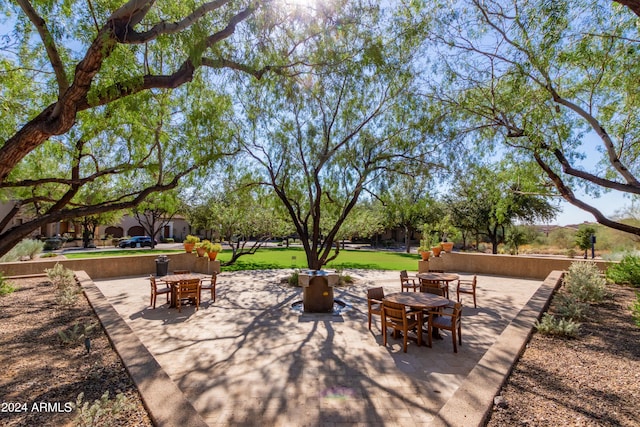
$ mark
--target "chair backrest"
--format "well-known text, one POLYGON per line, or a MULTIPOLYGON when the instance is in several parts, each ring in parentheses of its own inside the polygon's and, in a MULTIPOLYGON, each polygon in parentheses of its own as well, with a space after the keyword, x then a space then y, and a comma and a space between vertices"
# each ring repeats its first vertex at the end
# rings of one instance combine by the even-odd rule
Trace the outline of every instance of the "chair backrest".
POLYGON ((216 284, 217 278, 217 272, 213 272, 211 276, 211 285, 216 284))
POLYGON ((381 287, 376 287, 374 288, 369 288, 367 291, 367 298, 369 299, 382 300, 384 299, 384 289, 381 287))
POLYGON ((403 282, 405 280, 408 279, 408 272, 406 270, 402 270, 400 273, 400 277, 403 282))
POLYGON ((406 310, 405 305, 388 301, 383 301, 383 315, 387 318, 389 318, 396 322, 400 322, 404 323, 407 321, 406 310))
POLYGON ((200 279, 189 279, 187 280, 183 280, 178 282, 177 291, 180 298, 185 298, 190 297, 199 296, 200 279))
POLYGON ((436 295, 443 296, 445 295, 445 291, 444 289, 440 287, 426 286, 422 285, 420 288, 420 292, 433 294, 436 295))
POLYGON ((157 290, 157 285, 156 278, 152 275, 150 275, 150 283, 153 290, 157 290))
POLYGON ((461 316, 462 310, 462 303, 460 302, 456 302, 453 307, 453 315, 452 320, 459 320, 461 316))

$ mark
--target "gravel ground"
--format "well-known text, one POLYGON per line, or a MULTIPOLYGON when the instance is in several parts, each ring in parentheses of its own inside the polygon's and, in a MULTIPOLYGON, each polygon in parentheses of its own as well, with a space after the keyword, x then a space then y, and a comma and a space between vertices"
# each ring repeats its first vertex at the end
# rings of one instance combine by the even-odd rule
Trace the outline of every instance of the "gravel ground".
POLYGON ((79 411, 72 406, 80 393, 84 393, 84 402, 92 403, 108 391, 110 403, 108 407, 113 409, 116 395, 121 392, 126 398, 120 410, 115 414, 104 415, 107 421, 89 420, 85 425, 144 426, 152 425, 137 391, 117 354, 113 349, 84 295, 80 294, 75 304, 69 308, 56 304, 55 287, 45 278, 30 278, 12 282, 17 289, 11 294, 0 298, 0 347, 2 351, 0 355, 0 406, 0 426, 50 426, 83 425, 78 418, 79 411), (95 325, 88 335, 90 339, 90 353, 86 350, 84 337, 80 337, 72 343, 65 344, 59 335, 59 330, 68 333, 76 324, 80 327, 84 325, 95 325))
POLYGON ((495 402, 488 426, 640 426, 640 328, 635 326, 630 307, 636 299, 634 289, 616 285, 610 285, 611 298, 600 304, 593 306, 593 313, 589 321, 583 322, 578 337, 574 339, 545 336, 535 333, 495 402))

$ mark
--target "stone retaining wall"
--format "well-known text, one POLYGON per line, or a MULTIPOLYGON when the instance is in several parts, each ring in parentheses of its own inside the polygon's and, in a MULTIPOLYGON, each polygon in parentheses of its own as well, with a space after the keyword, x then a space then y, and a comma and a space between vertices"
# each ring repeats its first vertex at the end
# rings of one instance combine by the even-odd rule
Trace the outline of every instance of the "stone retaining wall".
MULTIPOLYGON (((418 261, 419 272, 425 272, 430 270, 438 270, 486 274, 501 276, 540 279, 545 279, 554 270, 562 271, 567 270, 571 263, 577 261, 585 261, 581 258, 551 257, 537 256, 501 255, 455 252, 443 253, 438 257, 432 257, 427 261, 418 261)), ((614 262, 599 260, 594 260, 599 268, 603 271, 614 262)))
MULTIPOLYGON (((54 267, 57 262, 69 269, 76 271, 84 270, 91 278, 95 279, 156 274, 156 262, 157 254, 143 254, 145 255, 118 256, 81 259, 70 259, 58 260, 43 258, 33 261, 5 263, 0 263, 0 271, 6 276, 23 276, 43 273, 47 269, 54 267)), ((166 254, 169 260, 168 271, 179 270, 187 270, 198 273, 209 274, 220 271, 220 260, 211 261, 206 257, 198 257, 194 254, 182 253, 166 254)))

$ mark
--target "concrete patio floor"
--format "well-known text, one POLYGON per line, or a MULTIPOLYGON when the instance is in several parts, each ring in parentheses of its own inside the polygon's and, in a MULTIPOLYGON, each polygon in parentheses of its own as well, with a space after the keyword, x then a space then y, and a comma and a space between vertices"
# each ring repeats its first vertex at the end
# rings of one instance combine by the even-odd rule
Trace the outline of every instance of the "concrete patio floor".
POLYGON ((399 272, 369 271, 348 271, 357 284, 335 288, 335 297, 351 306, 339 315, 299 313, 290 306, 302 298, 301 289, 280 282, 289 272, 284 270, 223 273, 218 278, 217 301, 213 304, 205 291, 199 312, 192 306, 183 307, 182 314, 164 304, 166 298, 160 294, 156 310, 149 307, 149 281, 147 277, 133 277, 94 281, 98 288, 209 426, 257 425, 268 426, 400 425, 404 426, 473 425, 481 415, 464 412, 487 411, 487 407, 476 408, 475 388, 479 394, 495 389, 481 384, 486 375, 474 370, 480 366, 490 372, 508 372, 513 360, 500 352, 488 362, 487 353, 500 342, 517 353, 523 346, 534 319, 545 302, 546 295, 537 302, 534 315, 523 322, 517 338, 505 336, 504 332, 541 287, 543 281, 478 275, 478 308, 474 308, 470 295, 463 296, 462 345, 454 354, 450 334, 443 331, 444 339, 435 341, 432 348, 410 342, 407 353, 402 352, 402 340, 390 338, 388 346, 383 348, 379 317, 375 317, 372 332, 367 329, 366 288, 383 285, 386 294, 400 291, 399 272), (453 395, 462 395, 468 404, 446 409, 454 415, 442 415, 453 395), (475 382, 461 389, 473 377, 475 382))

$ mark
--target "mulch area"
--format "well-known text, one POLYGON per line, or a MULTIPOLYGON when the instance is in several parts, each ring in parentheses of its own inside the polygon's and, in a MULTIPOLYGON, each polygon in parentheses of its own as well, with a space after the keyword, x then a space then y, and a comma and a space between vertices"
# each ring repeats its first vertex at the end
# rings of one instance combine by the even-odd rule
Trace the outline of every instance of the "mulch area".
MULTIPOLYGON (((0 298, 0 342, 1 354, 0 395, 2 399, 0 411, 0 426, 52 426, 79 425, 75 419, 78 411, 69 404, 75 404, 80 392, 84 393, 84 401, 90 405, 108 391, 111 403, 119 392, 126 396, 126 405, 116 414, 108 415, 108 425, 147 426, 152 425, 138 393, 119 357, 112 347, 104 331, 84 295, 80 294, 76 303, 68 308, 56 303, 56 287, 45 277, 11 281, 17 289, 12 293, 0 298), (88 334, 90 341, 90 352, 86 349, 84 337, 79 337, 71 343, 64 343, 58 332, 62 331, 69 338, 70 332, 76 323, 79 327, 95 325, 88 334)), ((91 425, 106 425, 99 421, 91 425)))
POLYGON ((594 305, 591 319, 582 323, 578 338, 572 339, 546 336, 535 333, 495 402, 487 426, 636 426, 640 424, 640 328, 635 325, 630 308, 636 299, 635 290, 626 286, 610 285, 611 298, 600 304, 594 305))

